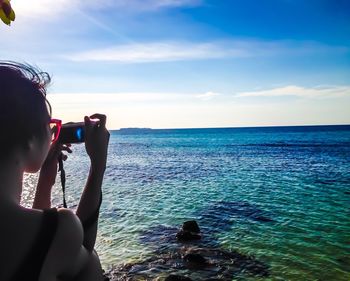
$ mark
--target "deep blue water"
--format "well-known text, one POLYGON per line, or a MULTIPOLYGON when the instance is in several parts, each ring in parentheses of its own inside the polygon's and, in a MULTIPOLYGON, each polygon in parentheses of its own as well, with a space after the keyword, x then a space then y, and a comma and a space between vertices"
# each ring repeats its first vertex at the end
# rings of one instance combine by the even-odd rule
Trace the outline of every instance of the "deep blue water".
MULTIPOLYGON (((270 280, 350 280, 350 126, 316 126, 309 127, 228 128, 210 129, 187 129, 142 131, 130 133, 115 131, 111 133, 108 164, 104 182, 104 196, 97 245, 104 266, 143 259, 152 254, 152 246, 144 235, 169 227, 180 227, 185 220, 196 219, 207 239, 219 247, 237 250, 243 254, 252 255, 270 267, 270 280)), ((74 207, 81 193, 87 174, 89 162, 83 145, 77 145, 66 164, 68 204, 74 207)), ((35 177, 28 175, 24 203, 28 203, 32 200, 35 177)), ((54 204, 60 204, 61 198, 59 182, 54 193, 54 204)), ((251 275, 247 280, 262 279, 251 275)))

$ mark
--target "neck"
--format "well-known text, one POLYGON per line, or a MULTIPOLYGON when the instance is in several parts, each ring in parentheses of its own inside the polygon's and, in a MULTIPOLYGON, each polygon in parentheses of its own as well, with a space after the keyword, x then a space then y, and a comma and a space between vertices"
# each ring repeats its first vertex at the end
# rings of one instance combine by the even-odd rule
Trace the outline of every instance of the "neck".
POLYGON ((20 204, 22 190, 23 176, 24 171, 23 166, 21 162, 17 156, 7 161, 0 163, 0 197, 1 205, 5 205, 7 203, 14 203, 18 205, 20 204))

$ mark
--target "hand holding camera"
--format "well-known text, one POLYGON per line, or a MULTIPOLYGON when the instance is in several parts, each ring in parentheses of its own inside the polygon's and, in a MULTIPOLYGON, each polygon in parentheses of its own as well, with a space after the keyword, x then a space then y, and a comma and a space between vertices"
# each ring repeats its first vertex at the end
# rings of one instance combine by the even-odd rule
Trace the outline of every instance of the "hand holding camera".
POLYGON ((109 133, 105 126, 106 124, 106 116, 102 114, 95 113, 89 117, 85 115, 84 122, 73 123, 69 123, 62 125, 57 142, 61 144, 81 143, 85 142, 86 151, 90 158, 91 162, 94 167, 104 167, 105 169, 107 155, 107 151, 109 140, 109 133), (96 121, 94 120, 99 119, 96 121))
POLYGON ((67 155, 63 154, 62 151, 70 153, 72 152, 70 148, 72 143, 85 143, 86 150, 91 160, 92 168, 98 171, 104 171, 106 166, 108 142, 109 142, 109 133, 105 126, 106 124, 106 116, 102 114, 94 114, 89 117, 85 116, 84 122, 78 122, 76 123, 72 122, 64 124, 58 128, 54 126, 53 129, 56 133, 58 138, 52 144, 49 152, 42 168, 42 176, 53 185, 56 179, 58 159, 61 154, 63 160, 67 160, 67 155))
POLYGON ((106 124, 106 116, 102 114, 94 114, 89 117, 85 116, 84 120, 85 122, 85 145, 87 153, 91 159, 91 163, 92 169, 102 170, 104 173, 105 167, 106 169, 107 154, 109 139, 110 135, 108 131, 105 126, 106 124), (89 119, 98 119, 100 121, 94 122, 89 119))

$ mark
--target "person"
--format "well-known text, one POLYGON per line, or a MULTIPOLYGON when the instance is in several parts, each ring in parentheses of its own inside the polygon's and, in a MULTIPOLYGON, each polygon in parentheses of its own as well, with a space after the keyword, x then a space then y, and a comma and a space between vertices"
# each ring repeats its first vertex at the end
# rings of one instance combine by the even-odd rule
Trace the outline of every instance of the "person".
POLYGON ((90 169, 87 181, 78 205, 76 213, 66 208, 51 208, 51 190, 55 182, 58 166, 58 157, 67 158, 67 153, 72 152, 70 145, 64 145, 57 142, 58 127, 53 126, 57 120, 51 119, 51 107, 46 98, 46 88, 50 81, 50 76, 29 65, 12 62, 0 61, 0 204, 0 281, 18 281, 23 280, 36 281, 73 280, 96 281, 103 280, 103 273, 98 255, 94 249, 98 222, 97 218, 102 196, 101 189, 106 163, 109 138, 109 133, 106 127, 106 116, 102 114, 95 114, 89 117, 85 116, 85 147, 91 163, 90 169), (33 208, 25 208, 20 205, 24 172, 34 173, 40 170, 33 208), (89 225, 84 226, 84 221, 90 221, 89 225), (91 222, 94 212, 97 216, 91 222))

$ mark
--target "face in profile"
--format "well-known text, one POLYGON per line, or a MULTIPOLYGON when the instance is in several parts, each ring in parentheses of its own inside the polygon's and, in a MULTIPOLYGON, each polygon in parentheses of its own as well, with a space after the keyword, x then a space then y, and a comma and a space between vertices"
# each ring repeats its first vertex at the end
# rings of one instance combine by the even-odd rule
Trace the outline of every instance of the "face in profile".
POLYGON ((0 60, 0 115, 2 130, 5 134, 1 134, 0 141, 0 161, 13 161, 15 156, 17 161, 21 161, 22 168, 27 172, 37 172, 40 168, 45 160, 51 143, 51 132, 49 123, 51 118, 51 107, 46 98, 46 87, 51 81, 49 74, 26 64, 3 61, 0 60))
POLYGON ((34 136, 30 141, 29 145, 27 163, 25 168, 25 172, 31 173, 35 173, 40 169, 46 158, 50 147, 51 142, 52 134, 49 124, 47 124, 46 129, 43 136, 42 137, 34 136))

